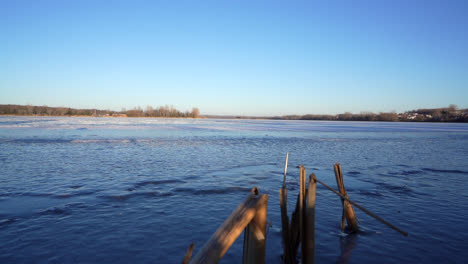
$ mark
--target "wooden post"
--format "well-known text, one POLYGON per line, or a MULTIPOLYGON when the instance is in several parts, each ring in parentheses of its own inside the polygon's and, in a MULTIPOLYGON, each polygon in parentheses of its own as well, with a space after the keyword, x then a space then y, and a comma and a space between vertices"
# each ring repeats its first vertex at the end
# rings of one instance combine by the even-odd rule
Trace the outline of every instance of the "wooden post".
POLYGON ((188 249, 186 254, 182 262, 182 264, 188 264, 192 255, 194 247, 194 243, 191 243, 191 244, 188 249))
MULTIPOLYGON (((346 200, 342 198, 341 201, 342 201, 343 211, 344 214, 346 219, 348 228, 353 231, 354 231, 358 230, 358 226, 356 218, 352 204, 350 203, 346 200)), ((336 180, 340 194, 347 198, 348 198, 348 196, 345 189, 343 181, 343 177, 340 164, 336 163, 335 162, 334 168, 336 179, 336 180)), ((343 227, 343 222, 342 225, 343 227)))
POLYGON ((305 222, 304 231, 305 235, 302 244, 302 257, 303 263, 308 263, 313 264, 315 261, 315 211, 316 189, 316 176, 312 173, 309 178, 309 182, 307 194, 307 200, 305 214, 305 222))
POLYGON ((243 264, 265 263, 265 250, 266 234, 267 212, 267 201, 261 204, 257 209, 255 216, 249 224, 244 232, 243 264))
POLYGON ((304 239, 305 235, 304 229, 305 223, 305 210, 306 190, 306 179, 305 181, 306 175, 306 170, 304 166, 305 165, 301 165, 300 170, 300 192, 299 207, 300 211, 299 216, 299 230, 300 242, 303 244, 304 239))
POLYGON ((291 255, 290 236, 291 236, 290 231, 289 219, 287 211, 287 198, 286 179, 287 173, 288 157, 289 153, 287 151, 286 158, 284 168, 284 176, 282 188, 279 192, 280 198, 281 220, 282 226, 283 248, 283 263, 293 263, 291 259, 291 255))
POLYGON ((268 201, 268 195, 259 195, 259 190, 255 187, 250 194, 233 212, 204 245, 194 258, 189 263, 217 263, 222 257, 250 222, 255 217, 258 208, 260 208, 268 201))
POLYGON ((300 201, 300 196, 298 193, 297 199, 296 206, 291 218, 291 223, 289 232, 290 236, 290 241, 289 241, 291 252, 290 250, 291 257, 294 261, 296 258, 297 252, 300 242, 300 234, 299 217, 300 209, 299 211, 300 201))
POLYGON ((283 251, 283 263, 290 263, 292 264, 294 259, 292 256, 291 251, 291 235, 290 230, 289 219, 287 211, 287 190, 286 188, 282 188, 279 192, 280 196, 281 218, 282 227, 283 245, 284 250, 283 251))
POLYGON ((301 165, 300 170, 300 184, 299 193, 297 199, 295 210, 292 215, 290 229, 290 247, 291 249, 290 253, 294 261, 297 254, 298 247, 301 242, 302 238, 303 220, 304 211, 305 183, 304 185, 305 179, 305 169, 303 165, 301 165))

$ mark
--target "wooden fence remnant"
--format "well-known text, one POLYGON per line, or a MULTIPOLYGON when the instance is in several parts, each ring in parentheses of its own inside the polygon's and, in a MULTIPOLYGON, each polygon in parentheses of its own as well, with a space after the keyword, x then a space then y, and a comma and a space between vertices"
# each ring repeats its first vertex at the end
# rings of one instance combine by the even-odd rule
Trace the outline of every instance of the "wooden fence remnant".
MULTIPOLYGON (((307 186, 306 179, 306 170, 304 165, 300 165, 300 184, 295 209, 289 222, 287 208, 287 197, 286 180, 288 157, 287 152, 284 173, 283 185, 279 192, 282 228, 282 234, 284 249, 282 262, 286 264, 293 264, 297 263, 296 255, 300 244, 301 246, 302 263, 315 264, 315 221, 316 187, 318 182, 339 196, 343 205, 342 224, 343 230, 345 218, 350 230, 354 231, 358 229, 357 221, 352 204, 356 207, 405 236, 408 234, 349 199, 344 186, 341 165, 335 162, 334 169, 339 192, 335 190, 316 178, 315 173, 310 174, 307 186)), ((254 187, 248 196, 232 213, 205 244, 193 259, 189 262, 195 244, 191 244, 182 263, 217 263, 242 232, 244 229, 243 263, 265 263, 266 224, 268 195, 260 194, 258 188, 254 187)), ((342 255, 349 257, 349 253, 343 254, 342 255)))

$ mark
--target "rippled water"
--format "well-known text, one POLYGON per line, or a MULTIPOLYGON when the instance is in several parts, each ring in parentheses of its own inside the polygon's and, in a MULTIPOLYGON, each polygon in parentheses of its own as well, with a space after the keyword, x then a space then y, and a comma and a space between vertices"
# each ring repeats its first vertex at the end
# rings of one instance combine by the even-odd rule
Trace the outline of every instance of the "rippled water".
MULTIPOLYGON (((409 237, 404 237, 356 209, 362 231, 356 235, 347 235, 340 232, 341 204, 338 196, 318 185, 316 216, 316 263, 348 262, 353 263, 464 263, 468 257, 466 218, 468 214, 468 124, 341 122, 291 121, 86 118, 22 117, 0 117, 0 263, 180 263, 191 241, 195 242, 195 253, 246 195, 253 186, 258 186, 261 192, 269 194, 268 219, 271 223, 267 239, 267 263, 281 263, 281 227, 278 192, 281 187, 285 153, 290 152, 288 175, 289 214, 297 196, 299 169, 295 167, 302 163, 321 180, 336 188, 332 165, 337 161, 341 164, 349 197, 409 233, 409 237)), ((224 256, 222 263, 241 263, 242 236, 224 256)))

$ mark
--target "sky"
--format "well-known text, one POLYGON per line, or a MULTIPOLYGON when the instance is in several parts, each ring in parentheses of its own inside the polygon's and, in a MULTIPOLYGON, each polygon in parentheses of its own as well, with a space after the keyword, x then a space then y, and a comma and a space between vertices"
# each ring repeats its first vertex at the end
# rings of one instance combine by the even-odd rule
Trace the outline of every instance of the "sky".
POLYGON ((414 109, 442 107, 454 104, 465 109, 468 105, 468 1, 440 0, 416 0, 290 1, 222 0, 211 1, 71 0, 1 0, 0 5, 0 104, 25 104, 118 110, 136 107, 171 105, 182 111, 198 107, 202 114, 239 115, 334 114, 345 112, 358 113, 362 111, 394 111, 401 112, 414 109))

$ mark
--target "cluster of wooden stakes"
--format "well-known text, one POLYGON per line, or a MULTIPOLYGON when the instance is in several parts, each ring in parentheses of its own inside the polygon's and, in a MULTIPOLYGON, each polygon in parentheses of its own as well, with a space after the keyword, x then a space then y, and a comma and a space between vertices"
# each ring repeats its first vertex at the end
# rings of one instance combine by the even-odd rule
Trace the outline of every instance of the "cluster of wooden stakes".
MULTIPOLYGON (((286 264, 298 263, 297 256, 299 246, 301 246, 301 263, 315 263, 315 209, 316 187, 318 183, 338 195, 341 199, 343 209, 341 221, 341 230, 344 231, 346 221, 348 230, 352 232, 358 230, 358 221, 354 212, 353 205, 374 218, 405 236, 409 234, 381 218, 350 199, 347 194, 344 186, 342 173, 340 164, 335 163, 334 168, 338 190, 337 191, 316 178, 313 172, 309 177, 308 185, 306 185, 306 170, 304 166, 300 165, 300 188, 295 209, 290 220, 287 211, 287 199, 286 178, 288 158, 287 152, 284 173, 283 185, 279 192, 280 199, 283 245, 284 250, 282 262, 286 264)), ((223 256, 241 233, 245 230, 244 239, 242 263, 265 263, 265 250, 267 219, 267 211, 268 195, 259 193, 258 187, 254 187, 248 196, 233 212, 211 237, 193 258, 191 258, 194 247, 192 242, 182 262, 183 264, 192 263, 217 263, 223 256)))

